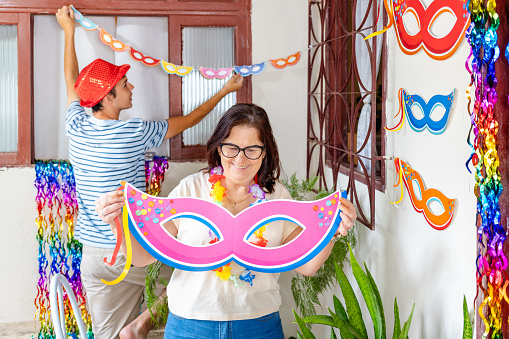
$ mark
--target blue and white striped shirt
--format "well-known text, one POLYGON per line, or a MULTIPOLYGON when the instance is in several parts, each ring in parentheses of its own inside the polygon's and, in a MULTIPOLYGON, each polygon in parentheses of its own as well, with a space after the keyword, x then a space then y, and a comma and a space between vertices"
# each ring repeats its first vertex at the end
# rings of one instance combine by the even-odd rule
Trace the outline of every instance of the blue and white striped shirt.
POLYGON ((95 210, 95 200, 104 193, 112 191, 118 188, 122 180, 131 183, 140 190, 145 191, 145 167, 144 156, 147 149, 160 146, 164 140, 168 127, 168 122, 164 120, 155 122, 136 118, 125 121, 115 120, 101 120, 87 114, 77 100, 69 105, 66 120, 66 132, 69 139, 69 157, 74 169, 79 210, 75 236, 78 240, 87 245, 104 248, 114 248, 116 241, 109 225, 101 221, 95 210))

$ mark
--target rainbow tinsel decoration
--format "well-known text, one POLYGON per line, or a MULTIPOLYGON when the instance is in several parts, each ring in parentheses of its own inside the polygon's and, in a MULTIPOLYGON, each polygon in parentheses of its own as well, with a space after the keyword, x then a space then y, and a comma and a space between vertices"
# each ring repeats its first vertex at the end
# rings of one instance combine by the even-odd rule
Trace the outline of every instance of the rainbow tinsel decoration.
MULTIPOLYGON (((87 327, 87 339, 95 338, 92 332, 91 319, 87 309, 80 274, 80 270, 82 251, 82 245, 74 237, 74 218, 77 212, 77 205, 74 175, 71 164, 66 161, 37 161, 35 165, 36 179, 34 184, 37 189, 36 199, 38 215, 36 222, 38 229, 36 238, 39 244, 39 277, 36 296, 34 303, 37 309, 36 314, 40 324, 40 329, 37 338, 42 339, 56 338, 51 320, 51 311, 59 312, 57 308, 52 310, 49 301, 49 284, 51 277, 57 273, 62 273, 70 283, 81 309, 81 317, 87 327), (64 224, 67 224, 67 229, 64 229, 64 224)), ((78 338, 78 329, 69 300, 64 298, 67 338, 78 338)))
POLYGON ((152 160, 146 160, 145 163, 146 187, 146 193, 150 195, 157 196, 160 192, 162 183, 164 180, 165 173, 169 166, 167 158, 165 157, 154 156, 152 160), (152 161, 152 169, 150 164, 152 161))
POLYGON ((494 339, 503 338, 501 329, 502 325, 502 311, 501 304, 504 298, 507 302, 506 289, 509 282, 504 272, 507 267, 507 259, 503 251, 503 245, 506 238, 506 233, 501 222, 499 199, 502 192, 502 187, 497 150, 497 141, 498 123, 495 117, 495 105, 497 101, 495 63, 501 53, 497 43, 497 35, 496 31, 499 25, 499 18, 496 12, 496 0, 487 0, 486 5, 483 0, 470 0, 468 4, 471 21, 466 37, 471 47, 471 52, 466 62, 466 66, 471 75, 471 82, 467 89, 468 107, 474 134, 474 143, 470 143, 470 133, 467 141, 472 149, 471 161, 475 167, 475 192, 477 199, 477 228, 478 238, 477 261, 477 276, 478 296, 481 291, 483 300, 479 308, 479 315, 485 326, 483 337, 490 337, 494 339), (475 85, 475 93, 473 111, 470 111, 470 89, 475 85))

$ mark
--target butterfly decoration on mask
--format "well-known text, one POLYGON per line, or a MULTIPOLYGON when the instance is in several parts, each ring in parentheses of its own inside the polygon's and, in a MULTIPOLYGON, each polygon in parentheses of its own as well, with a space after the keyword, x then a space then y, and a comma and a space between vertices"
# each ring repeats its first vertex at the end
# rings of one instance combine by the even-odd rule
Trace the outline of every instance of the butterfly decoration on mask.
MULTIPOLYGON (((245 268, 267 273, 288 271, 301 266, 315 256, 330 242, 341 222, 339 197, 346 197, 346 192, 336 192, 325 198, 315 201, 272 200, 253 205, 235 215, 217 204, 206 200, 188 197, 176 198, 162 198, 146 194, 127 183, 124 189, 126 204, 123 210, 124 234, 128 223, 128 229, 143 248, 158 260, 172 267, 189 271, 204 271, 213 270, 234 261, 245 268), (208 227, 219 240, 204 246, 195 246, 184 244, 167 232, 162 224, 178 218, 192 218, 208 227), (255 232, 270 223, 279 220, 294 222, 302 228, 302 232, 290 242, 278 247, 261 247, 248 241, 255 232)), ((250 283, 253 277, 246 275, 240 279, 250 283)), ((129 259, 131 254, 125 255, 129 259)))
POLYGON ((434 95, 427 103, 420 95, 409 95, 403 88, 399 90, 399 110, 395 117, 401 114, 400 120, 396 126, 389 128, 385 127, 386 130, 391 131, 397 131, 401 129, 404 123, 405 117, 407 118, 409 124, 414 131, 420 132, 427 128, 432 134, 440 134, 445 131, 454 99, 455 89, 449 95, 434 95), (445 110, 443 115, 437 119, 434 118, 438 107, 441 107, 445 110), (418 108, 422 114, 421 118, 417 117, 412 110, 415 106, 418 108))
POLYGON ((403 200, 403 183, 405 186, 410 196, 411 202, 416 211, 423 214, 430 226, 437 230, 444 230, 449 226, 452 220, 455 204, 455 199, 450 199, 437 189, 431 188, 425 189, 424 183, 420 174, 399 158, 395 158, 394 161, 399 178, 397 183, 394 187, 401 185, 401 195, 399 201, 390 203, 397 204, 403 200), (438 203, 442 212, 438 214, 430 209, 430 203, 438 203))

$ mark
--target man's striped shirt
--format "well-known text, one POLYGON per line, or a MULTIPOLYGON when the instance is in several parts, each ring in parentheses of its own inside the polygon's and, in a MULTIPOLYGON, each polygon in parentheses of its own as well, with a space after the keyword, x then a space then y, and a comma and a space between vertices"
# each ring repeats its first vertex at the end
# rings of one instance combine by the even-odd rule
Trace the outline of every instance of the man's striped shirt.
POLYGON ((144 156, 147 149, 160 146, 164 140, 168 127, 168 122, 164 120, 155 122, 136 118, 125 121, 115 120, 101 120, 87 114, 76 100, 69 105, 66 121, 66 132, 69 139, 69 157, 74 169, 79 210, 75 236, 84 244, 104 248, 114 248, 116 241, 109 225, 101 221, 95 210, 95 200, 104 193, 116 190, 122 180, 131 183, 140 190, 145 191, 145 165, 144 156))

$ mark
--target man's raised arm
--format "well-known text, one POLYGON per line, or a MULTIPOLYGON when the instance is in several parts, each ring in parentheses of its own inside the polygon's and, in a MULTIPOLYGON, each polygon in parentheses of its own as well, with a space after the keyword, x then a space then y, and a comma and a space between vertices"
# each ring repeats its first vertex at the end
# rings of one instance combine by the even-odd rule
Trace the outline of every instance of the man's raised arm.
POLYGON ((64 71, 67 90, 67 105, 74 101, 79 101, 80 99, 73 88, 79 75, 79 68, 75 48, 74 38, 75 28, 74 11, 67 6, 64 6, 56 12, 56 17, 60 25, 64 31, 65 36, 64 59, 64 71))

